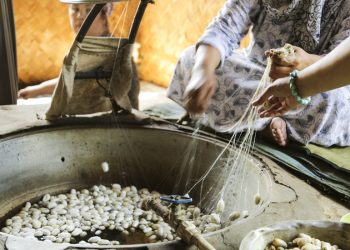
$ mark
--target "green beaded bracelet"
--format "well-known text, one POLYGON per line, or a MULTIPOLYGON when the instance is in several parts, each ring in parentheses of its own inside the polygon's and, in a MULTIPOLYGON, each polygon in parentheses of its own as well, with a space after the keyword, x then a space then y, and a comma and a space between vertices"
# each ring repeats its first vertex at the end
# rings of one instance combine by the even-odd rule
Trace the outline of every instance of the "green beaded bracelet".
POLYGON ((302 105, 306 105, 310 103, 311 99, 311 97, 303 98, 299 95, 297 90, 296 87, 295 82, 298 75, 299 70, 294 70, 294 71, 290 73, 289 84, 292 94, 295 98, 298 103, 302 105))

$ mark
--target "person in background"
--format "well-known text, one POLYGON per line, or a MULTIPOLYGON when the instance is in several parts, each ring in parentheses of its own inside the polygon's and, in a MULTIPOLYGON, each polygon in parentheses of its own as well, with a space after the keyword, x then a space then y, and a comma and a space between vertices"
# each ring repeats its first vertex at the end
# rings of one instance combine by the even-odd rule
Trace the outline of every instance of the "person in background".
MULTIPOLYGON (((111 36, 109 25, 108 18, 111 14, 113 9, 113 3, 107 3, 101 11, 97 16, 91 26, 86 35, 89 36, 107 37, 111 36)), ((54 92, 55 87, 58 83, 58 78, 54 78, 37 85, 31 86, 21 89, 18 93, 18 97, 24 99, 33 98, 42 95, 50 95, 54 92)), ((69 19, 71 27, 75 33, 79 33, 78 32, 84 21, 94 5, 92 4, 69 4, 69 19)), ((131 103, 132 107, 138 109, 139 81, 137 74, 137 69, 135 64, 133 62, 133 68, 134 76, 133 76, 131 89, 129 92, 129 96, 131 103)))
MULTIPOLYGON (((111 36, 109 25, 108 18, 112 13, 113 7, 113 3, 107 3, 95 19, 86 35, 91 36, 107 37, 111 36)), ((25 99, 36 97, 42 95, 51 95, 55 89, 58 82, 58 77, 44 82, 38 85, 30 86, 20 90, 17 97, 25 99)), ((68 9, 69 17, 69 22, 74 32, 77 34, 81 26, 94 5, 92 4, 70 4, 68 9)), ((134 74, 132 80, 131 88, 128 94, 131 104, 133 108, 138 109, 139 107, 139 102, 138 97, 140 90, 140 86, 139 79, 137 73, 137 68, 134 62, 132 64, 134 74)))
MULTIPOLYGON (((201 121, 203 125, 209 126, 218 132, 233 132, 234 126, 244 113, 253 97, 266 66, 267 62, 265 52, 273 48, 278 48, 287 43, 292 44, 295 51, 293 58, 287 58, 283 61, 273 61, 271 77, 276 78, 285 77, 295 69, 302 70, 317 61, 335 47, 347 37, 350 31, 350 1, 328 0, 330 1, 316 0, 307 1, 297 0, 292 1, 286 0, 279 1, 271 0, 228 0, 217 16, 211 23, 196 45, 184 51, 179 60, 174 75, 167 92, 168 97, 185 107, 190 114, 203 114, 201 121), (240 54, 236 52, 243 36, 252 25, 253 38, 246 54, 240 54)), ((280 145, 285 146, 289 138, 304 144, 312 142, 323 146, 338 145, 350 145, 350 128, 344 125, 350 123, 350 91, 337 91, 328 95, 319 95, 313 98, 310 104, 303 107, 299 111, 280 117, 258 119, 254 125, 254 129, 274 140, 280 145), (275 137, 272 133, 277 129, 283 132, 281 137, 275 137)))
MULTIPOLYGON (((108 17, 112 10, 113 4, 108 4, 98 15, 91 26, 88 32, 87 31, 87 36, 107 36, 111 33, 109 32, 108 17)), ((58 77, 50 80, 43 82, 39 85, 29 86, 19 91, 18 96, 25 99, 36 97, 40 95, 47 95, 52 94, 58 81, 58 77)), ((76 34, 78 32, 83 22, 94 5, 84 4, 69 4, 69 20, 71 27, 76 34)))

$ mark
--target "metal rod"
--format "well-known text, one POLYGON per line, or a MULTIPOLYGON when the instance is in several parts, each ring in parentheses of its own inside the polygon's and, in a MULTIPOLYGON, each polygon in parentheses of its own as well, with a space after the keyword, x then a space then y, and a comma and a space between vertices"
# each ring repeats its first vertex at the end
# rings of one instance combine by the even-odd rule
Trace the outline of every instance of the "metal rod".
POLYGON ((145 12, 146 8, 149 3, 154 3, 154 1, 152 0, 141 0, 140 5, 139 3, 138 9, 133 22, 130 32, 129 38, 128 40, 130 44, 134 43, 142 18, 145 12))

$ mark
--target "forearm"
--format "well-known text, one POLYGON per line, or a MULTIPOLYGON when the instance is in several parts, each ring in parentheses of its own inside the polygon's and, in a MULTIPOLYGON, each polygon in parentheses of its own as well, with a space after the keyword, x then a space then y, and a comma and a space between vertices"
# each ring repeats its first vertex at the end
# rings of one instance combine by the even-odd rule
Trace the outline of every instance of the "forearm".
POLYGON ((303 64, 303 67, 300 69, 298 70, 302 70, 310 66, 318 61, 324 57, 319 55, 313 54, 309 54, 308 58, 307 58, 303 64))
POLYGON ((220 62, 221 58, 219 51, 215 48, 209 45, 201 44, 198 48, 196 53, 194 69, 199 68, 205 69, 209 72, 214 72, 215 70, 218 66, 220 62))
POLYGON ((350 37, 342 43, 327 55, 323 58, 305 69, 299 73, 298 79, 296 83, 299 94, 303 97, 310 96, 333 89, 341 87, 346 85, 350 83, 350 37))
POLYGON ((58 78, 54 78, 56 79, 53 79, 43 82, 40 84, 38 86, 40 93, 41 94, 52 94, 58 82, 58 78))

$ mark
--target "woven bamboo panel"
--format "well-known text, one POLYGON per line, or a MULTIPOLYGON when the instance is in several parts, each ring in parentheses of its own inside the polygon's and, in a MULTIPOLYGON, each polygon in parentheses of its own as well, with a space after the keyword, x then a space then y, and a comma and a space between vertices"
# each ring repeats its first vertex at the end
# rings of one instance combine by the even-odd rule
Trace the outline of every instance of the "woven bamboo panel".
POLYGON ((16 27, 18 63, 18 70, 20 81, 27 84, 35 83, 56 77, 58 75, 63 58, 68 49, 73 38, 73 33, 70 28, 68 18, 68 12, 67 7, 58 1, 48 0, 30 0, 26 1, 20 0, 14 0, 14 7, 16 27))
POLYGON ((183 50, 190 45, 194 44, 201 35, 208 24, 218 11, 224 5, 224 0, 198 0, 194 1, 182 0, 156 0, 155 5, 149 5, 141 25, 138 41, 141 45, 140 51, 141 61, 139 68, 140 77, 144 80, 156 83, 160 85, 167 86, 171 78, 178 58, 183 50))

